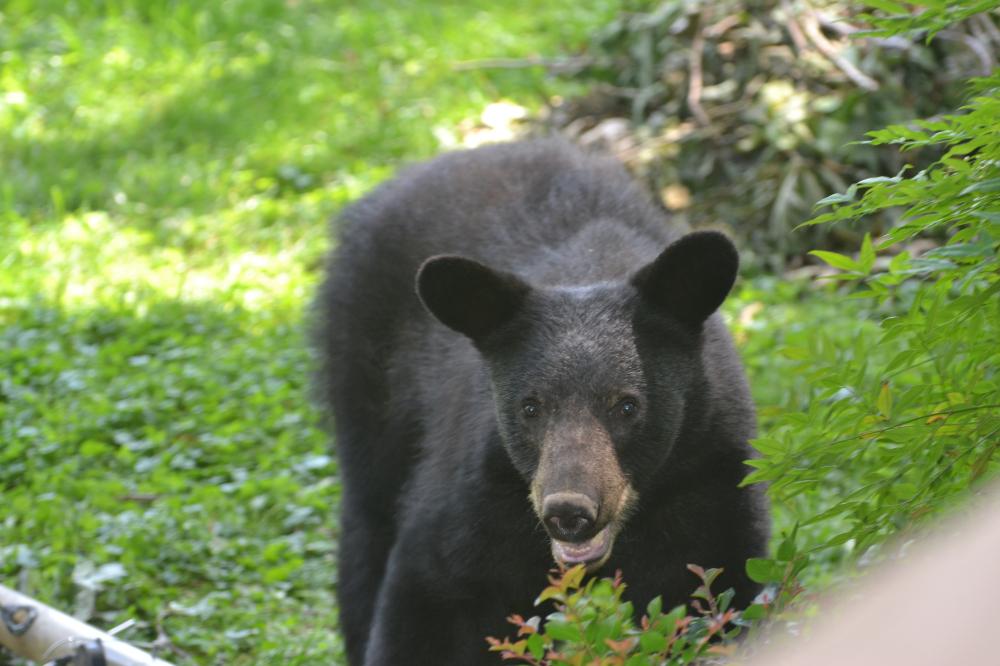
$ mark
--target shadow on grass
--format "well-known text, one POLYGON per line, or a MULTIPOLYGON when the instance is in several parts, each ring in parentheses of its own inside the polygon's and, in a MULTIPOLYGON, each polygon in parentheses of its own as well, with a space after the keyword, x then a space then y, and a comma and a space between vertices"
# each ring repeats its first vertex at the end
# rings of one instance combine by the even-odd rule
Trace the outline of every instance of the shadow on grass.
POLYGON ((0 487, 6 508, 0 526, 0 578, 26 581, 31 592, 63 609, 81 608, 94 624, 108 626, 133 616, 140 620, 140 628, 130 639, 153 638, 156 618, 166 611, 171 639, 203 660, 213 657, 228 663, 272 663, 269 659, 297 655, 306 663, 329 663, 338 653, 333 592, 336 528, 332 521, 339 496, 335 467, 316 414, 306 399, 310 363, 298 319, 285 312, 251 312, 210 303, 158 302, 141 311, 100 307, 66 310, 36 300, 20 312, 4 314, 8 323, 0 331, 0 364, 8 371, 0 384, 0 487))

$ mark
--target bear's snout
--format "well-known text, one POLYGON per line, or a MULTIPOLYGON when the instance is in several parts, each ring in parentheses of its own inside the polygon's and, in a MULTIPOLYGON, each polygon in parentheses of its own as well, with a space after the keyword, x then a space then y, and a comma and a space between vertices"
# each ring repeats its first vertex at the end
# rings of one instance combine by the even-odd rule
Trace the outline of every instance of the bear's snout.
POLYGON ((553 559, 564 565, 584 564, 591 571, 595 571, 609 559, 616 536, 621 528, 634 496, 617 459, 610 435, 592 415, 580 409, 562 422, 553 423, 546 436, 532 488, 532 500, 535 510, 551 540, 553 559))
POLYGON ((591 538, 595 533, 598 508, 595 502, 582 493, 558 492, 544 498, 542 508, 542 519, 546 529, 554 539, 575 543, 585 541, 591 538))

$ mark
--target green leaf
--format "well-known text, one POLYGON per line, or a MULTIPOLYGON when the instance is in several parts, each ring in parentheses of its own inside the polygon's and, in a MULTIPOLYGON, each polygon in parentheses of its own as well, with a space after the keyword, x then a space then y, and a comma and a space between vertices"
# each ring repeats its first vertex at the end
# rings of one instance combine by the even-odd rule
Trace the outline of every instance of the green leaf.
POLYGON ((662 612, 662 596, 656 596, 647 604, 647 615, 651 620, 655 620, 662 612))
POLYGON ((844 255, 829 251, 814 250, 808 253, 819 258, 829 265, 835 268, 854 273, 862 273, 862 267, 854 260, 844 255))
POLYGON ((761 583, 770 583, 781 582, 784 575, 784 565, 773 560, 762 558, 749 558, 746 563, 746 572, 749 577, 756 582, 761 583))
POLYGON ((583 638, 579 628, 576 624, 565 621, 555 621, 549 620, 544 626, 544 633, 554 640, 558 640, 572 642, 580 642, 583 638))
POLYGON ((876 401, 876 407, 883 418, 887 419, 891 417, 893 402, 892 395, 889 382, 883 382, 876 401))
POLYGON ((984 192, 1000 192, 1000 178, 990 179, 991 180, 982 181, 966 187, 959 194, 963 195, 984 192))
POLYGON ((1000 224, 1000 211, 975 211, 970 214, 985 221, 1000 224))
POLYGON ((711 568, 704 571, 704 578, 703 578, 705 586, 707 587, 711 586, 718 577, 718 576, 722 574, 723 570, 722 568, 711 568))
POLYGON ((844 193, 834 193, 818 201, 815 205, 815 207, 822 207, 834 204, 841 204, 850 203, 854 201, 856 197, 857 189, 857 185, 853 185, 844 193))
POLYGON ((845 543, 856 537, 856 533, 853 531, 846 531, 828 539, 823 546, 827 548, 840 545, 845 543))
POLYGON ((767 612, 765 607, 761 604, 752 604, 743 610, 740 617, 745 620, 761 620, 766 616, 767 612))
MULTIPOLYGON (((896 184, 902 181, 902 175, 898 175, 893 177, 889 177, 883 176, 866 178, 857 182, 857 185, 871 186, 872 185, 886 183, 896 184)), ((908 131, 909 136, 914 137, 925 137, 924 133, 916 132, 912 132, 908 131)))
POLYGON ((858 264, 861 272, 865 274, 869 274, 873 268, 876 257, 875 251, 873 247, 870 234, 866 233, 864 236, 859 258, 858 264))
POLYGON ((906 250, 898 254, 890 260, 889 267, 890 273, 899 273, 909 268, 910 255, 906 250))
POLYGON ((534 601, 534 605, 537 606, 550 599, 562 599, 564 595, 564 591, 557 586, 553 585, 545 588, 534 601))
POLYGON ((544 655, 545 649, 545 641, 542 635, 537 633, 535 633, 528 636, 526 645, 527 649, 535 659, 539 659, 544 655))
POLYGON ((888 0, 865 0, 865 4, 888 13, 899 15, 909 14, 909 10, 904 5, 888 0))
POLYGON ((790 536, 782 541, 778 548, 776 555, 776 559, 785 562, 790 561, 795 557, 796 551, 796 547, 794 541, 794 537, 790 536))
POLYGON ((571 590, 579 588, 586 573, 586 569, 584 565, 580 564, 581 565, 576 565, 564 573, 562 579, 562 587, 567 590, 571 590))
POLYGON ((639 642, 642 650, 648 653, 658 653, 665 649, 667 644, 667 638, 656 631, 647 631, 640 635, 639 642))

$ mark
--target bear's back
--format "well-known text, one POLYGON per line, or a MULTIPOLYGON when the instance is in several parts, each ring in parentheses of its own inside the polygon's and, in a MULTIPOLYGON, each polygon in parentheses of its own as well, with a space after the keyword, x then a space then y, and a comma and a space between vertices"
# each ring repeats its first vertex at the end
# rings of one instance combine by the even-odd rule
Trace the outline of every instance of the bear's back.
POLYGON ((514 272, 542 285, 583 284, 621 279, 631 270, 654 257, 679 232, 669 226, 663 214, 614 158, 589 154, 561 140, 549 139, 497 145, 446 154, 409 168, 344 210, 337 222, 339 243, 331 257, 327 279, 320 289, 315 309, 321 365, 319 388, 330 390, 329 379, 338 374, 336 369, 359 356, 391 356, 400 345, 433 335, 441 327, 424 312, 414 292, 414 277, 423 260, 437 254, 457 254, 480 261, 494 268, 514 272))
POLYGON ((522 273, 538 262, 570 264, 574 257, 559 257, 561 248, 590 223, 603 222, 649 237, 655 254, 672 234, 661 213, 618 163, 610 157, 591 155, 557 139, 490 146, 473 150, 450 153, 408 169, 348 209, 342 214, 340 268, 355 275, 367 266, 382 273, 388 267, 406 278, 405 292, 410 293, 415 272, 423 260, 435 254, 457 254, 478 260, 495 268, 522 273))

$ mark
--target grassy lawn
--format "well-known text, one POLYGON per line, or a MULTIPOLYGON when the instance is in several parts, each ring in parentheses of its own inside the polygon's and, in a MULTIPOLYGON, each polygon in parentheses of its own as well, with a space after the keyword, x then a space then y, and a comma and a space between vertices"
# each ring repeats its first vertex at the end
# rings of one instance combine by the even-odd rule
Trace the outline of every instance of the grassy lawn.
POLYGON ((439 137, 501 97, 535 108, 558 89, 537 70, 452 72, 453 62, 490 56, 524 57, 578 48, 612 13, 610 2, 485 2, 343 3, 254 0, 220 3, 131 0, 101 3, 12 1, 0 8, 0 467, 0 579, 107 628, 132 616, 142 623, 125 636, 139 642, 155 639, 158 625, 182 651, 167 655, 180 663, 329 663, 340 659, 334 604, 337 474, 306 392, 311 363, 303 338, 303 316, 326 245, 326 221, 339 207, 391 173, 400 162, 436 153, 439 137))
MULTIPOLYGON (((141 622, 124 636, 143 645, 162 633, 176 648, 165 655, 180 664, 325 664, 342 658, 335 630, 336 468, 307 392, 312 363, 304 341, 304 316, 326 245, 326 221, 340 207, 392 173, 398 164, 433 154, 464 119, 476 117, 486 104, 504 98, 535 109, 550 95, 573 92, 535 69, 453 71, 452 63, 486 57, 548 55, 575 50, 615 12, 610 0, 410 2, 288 0, 59 2, 7 0, 0 9, 0 496, 0 580, 107 628, 131 617, 141 622)), ((799 289, 757 279, 726 306, 741 336, 764 415, 792 392, 781 383, 782 361, 766 356, 779 341, 804 335, 804 317, 843 317, 843 307, 801 297, 799 289), (754 319, 740 316, 757 301, 764 306, 754 319)))

